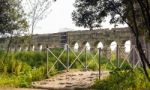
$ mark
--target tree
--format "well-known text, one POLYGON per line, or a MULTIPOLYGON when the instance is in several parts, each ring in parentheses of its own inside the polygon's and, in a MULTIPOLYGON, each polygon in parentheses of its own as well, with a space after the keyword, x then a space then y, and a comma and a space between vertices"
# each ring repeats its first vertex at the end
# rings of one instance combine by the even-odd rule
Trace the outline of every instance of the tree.
POLYGON ((9 49, 9 45, 10 46, 13 34, 20 32, 25 32, 27 30, 28 26, 27 20, 26 19, 25 14, 23 10, 21 5, 21 1, 17 0, 1 0, 0 3, 0 32, 1 36, 3 36, 8 37, 5 35, 8 35, 10 37, 8 47, 9 49))
POLYGON ((25 17, 24 16, 24 12, 20 4, 20 1, 16 0, 1 0, 0 3, 0 32, 1 36, 3 34, 9 33, 7 34, 12 34, 16 31, 25 31, 27 29, 28 25, 28 24, 25 17))
POLYGON ((25 1, 26 3, 25 2, 26 6, 25 4, 24 7, 27 11, 25 12, 28 14, 28 18, 30 29, 29 27, 30 31, 29 29, 31 35, 32 34, 33 34, 35 28, 38 22, 43 19, 46 15, 48 10, 49 10, 49 8, 51 5, 52 1, 50 0, 27 0, 25 1))
POLYGON ((11 44, 13 35, 16 33, 21 32, 25 32, 27 30, 28 26, 27 20, 26 19, 25 14, 23 10, 21 5, 21 1, 19 0, 1 0, 0 3, 0 35, 3 36, 8 37, 6 36, 7 34, 9 38, 9 42, 7 46, 7 52, 4 59, 4 62, 6 58, 9 51, 9 48, 11 44))
POLYGON ((29 29, 29 33, 30 31, 29 36, 29 51, 31 47, 31 45, 30 45, 32 41, 30 40, 32 40, 32 36, 36 27, 36 26, 40 20, 41 20, 46 16, 48 11, 50 10, 50 6, 53 4, 51 3, 56 1, 54 0, 26 0, 26 5, 24 6, 27 10, 27 12, 26 12, 28 15, 29 27, 30 25, 29 29))
POLYGON ((95 7, 92 3, 90 4, 84 0, 76 0, 75 4, 74 5, 77 9, 73 11, 72 16, 74 18, 72 18, 76 25, 81 27, 82 26, 86 28, 90 28, 90 30, 93 30, 94 27, 101 27, 101 22, 102 22, 104 18, 103 17, 107 15, 106 14, 105 12, 102 12, 104 8, 100 6, 100 8, 95 7), (99 17, 100 15, 101 17, 99 17))
MULTIPOLYGON (((147 70, 146 67, 150 68, 150 63, 147 58, 145 52, 144 54, 143 43, 142 41, 148 42, 150 39, 150 4, 149 6, 150 2, 149 0, 76 0, 75 5, 75 6, 77 9, 77 10, 73 12, 73 20, 77 23, 80 22, 82 22, 82 19, 79 19, 82 18, 84 15, 85 14, 80 12, 85 11, 89 11, 89 9, 91 6, 94 7, 94 10, 98 10, 94 12, 96 14, 90 14, 93 16, 91 17, 96 17, 100 19, 102 19, 108 15, 112 16, 111 17, 110 23, 125 23, 128 25, 134 36, 136 41, 136 45, 140 55, 143 68, 145 72, 145 73, 149 80, 150 80, 150 79, 148 76, 147 70), (78 18, 74 19, 74 17, 77 17, 77 15, 81 18, 78 18), (76 14, 78 15, 74 14, 74 12, 79 12, 76 14), (83 6, 88 7, 86 8, 82 8, 83 6), (97 14, 98 12, 98 15, 95 15, 97 14), (81 8, 83 9, 80 9, 81 8)), ((84 23, 84 24, 81 23, 82 25, 87 24, 89 23, 85 22, 84 23)), ((89 16, 86 16, 86 20, 88 20, 89 16)), ((98 20, 101 21, 103 20, 98 20)), ((94 21, 93 23, 95 23, 94 21)), ((100 21, 99 23, 101 23, 100 21)))

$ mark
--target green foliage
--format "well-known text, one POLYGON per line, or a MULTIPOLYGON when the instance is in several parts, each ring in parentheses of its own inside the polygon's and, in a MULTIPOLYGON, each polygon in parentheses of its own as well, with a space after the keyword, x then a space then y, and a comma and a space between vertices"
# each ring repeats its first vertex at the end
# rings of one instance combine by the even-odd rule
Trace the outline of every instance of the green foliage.
POLYGON ((96 27, 100 27, 102 25, 100 24, 103 20, 103 17, 106 15, 108 15, 104 12, 101 13, 100 10, 101 12, 104 8, 98 5, 100 5, 102 5, 97 3, 97 2, 101 2, 102 1, 94 0, 93 2, 95 3, 92 3, 89 1, 93 1, 92 0, 76 0, 74 4, 74 5, 76 9, 76 10, 73 11, 72 15, 72 19, 75 23, 76 25, 81 27, 82 26, 86 28, 90 28, 90 30, 91 30, 96 27), (97 5, 99 6, 97 7, 95 6, 97 5), (89 2, 90 2, 89 4, 88 2, 89 2), (99 17, 100 16, 102 17, 99 17))
MULTIPOLYGON (((46 79, 46 67, 47 57, 45 52, 24 52, 8 53, 7 57, 6 57, 5 61, 3 61, 3 57, 4 57, 6 53, 4 51, 0 51, 0 56, 3 56, 1 57, 0 58, 0 87, 8 86, 11 87, 30 87, 31 83, 31 82, 44 79, 45 77, 46 79)), ((82 66, 83 63, 83 65, 87 64, 88 65, 88 69, 93 70, 98 70, 98 65, 99 59, 97 54, 92 52, 82 53, 78 58, 78 60, 74 54, 78 55, 77 56, 81 53, 77 52, 73 53, 74 52, 70 52, 69 55, 69 65, 73 64, 71 65, 73 66, 69 68, 72 69, 82 69, 86 68, 82 66), (75 59, 76 59, 76 63, 72 64, 75 59), (80 61, 80 62, 78 61, 79 59, 80 61)), ((51 69, 50 73, 49 71, 49 76, 51 76, 55 75, 61 71, 61 70, 65 70, 65 69, 60 62, 58 62, 54 65, 53 69, 52 67, 55 61, 57 60, 56 57, 59 57, 59 58, 60 61, 66 65, 67 65, 68 56, 66 50, 60 57, 58 56, 61 54, 62 50, 63 49, 52 49, 52 52, 57 56, 55 57, 50 53, 49 52, 48 63, 48 69, 51 69)), ((101 57, 101 69, 106 70, 115 70, 113 69, 120 70, 129 70, 129 64, 126 62, 125 61, 123 65, 121 68, 117 68, 117 61, 114 57, 114 60, 109 60, 109 59, 105 57, 101 57), (115 65, 116 67, 112 66, 115 65)), ((124 60, 120 60, 120 64, 122 61, 124 60)))
POLYGON ((27 63, 28 64, 33 67, 37 67, 41 65, 45 62, 46 62, 46 53, 42 52, 18 52, 17 54, 16 52, 15 58, 18 60, 20 60, 27 63))
POLYGON ((95 83, 91 88, 103 90, 149 90, 150 88, 150 84, 149 82, 143 73, 145 73, 141 70, 143 69, 129 70, 116 70, 118 69, 114 70, 113 72, 110 72, 110 76, 107 78, 103 80, 99 80, 97 79, 95 83))
POLYGON ((24 18, 25 14, 21 6, 21 2, 17 0, 1 0, 0 3, 1 4, 0 7, 0 17, 1 15, 0 20, 1 20, 0 23, 0 33, 3 34, 8 33, 12 34, 13 32, 14 31, 19 30, 19 31, 27 29, 28 25, 25 16, 24 18))
MULTIPOLYGON (((0 86, 3 87, 30 87, 32 81, 40 80, 46 78, 45 75, 46 77, 46 70, 45 63, 46 57, 44 52, 18 52, 14 54, 10 53, 9 52, 8 56, 5 61, 3 61, 3 57, 0 58, 0 66, 1 64, 0 71, 0 75, 1 73, 0 80, 0 86)), ((1 52, 3 53, 0 53, 1 56, 5 55, 5 52, 1 52)))

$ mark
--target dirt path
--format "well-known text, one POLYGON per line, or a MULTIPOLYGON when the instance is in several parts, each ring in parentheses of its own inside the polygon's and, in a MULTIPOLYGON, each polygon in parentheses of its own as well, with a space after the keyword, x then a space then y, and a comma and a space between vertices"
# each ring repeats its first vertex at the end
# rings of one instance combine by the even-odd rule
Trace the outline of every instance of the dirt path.
MULTIPOLYGON (((70 71, 72 72, 68 72, 60 74, 45 80, 34 82, 32 84, 33 87, 37 88, 52 89, 61 89, 65 90, 67 89, 71 90, 69 89, 82 88, 87 88, 91 86, 94 82, 97 77, 98 79, 99 74, 98 71, 70 71)), ((102 79, 108 76, 109 74, 109 72, 107 71, 102 71, 101 74, 101 79, 102 79)))
POLYGON ((48 90, 46 89, 38 89, 26 88, 0 88, 0 90, 48 90))

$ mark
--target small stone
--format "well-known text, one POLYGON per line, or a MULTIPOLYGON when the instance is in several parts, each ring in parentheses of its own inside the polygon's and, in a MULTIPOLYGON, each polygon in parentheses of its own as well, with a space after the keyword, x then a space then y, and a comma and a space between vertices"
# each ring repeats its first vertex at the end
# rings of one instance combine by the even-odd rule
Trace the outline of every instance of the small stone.
POLYGON ((66 84, 73 84, 70 82, 66 82, 66 84))

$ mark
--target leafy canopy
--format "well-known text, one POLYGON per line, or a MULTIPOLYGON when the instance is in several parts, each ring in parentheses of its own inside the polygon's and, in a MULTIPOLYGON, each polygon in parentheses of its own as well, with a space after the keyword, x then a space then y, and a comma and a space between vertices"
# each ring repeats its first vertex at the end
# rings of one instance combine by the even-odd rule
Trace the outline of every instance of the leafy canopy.
MULTIPOLYGON (((149 2, 146 2, 149 0, 141 0, 143 1, 137 0, 76 0, 74 4, 76 10, 74 10, 72 14, 72 18, 76 25, 78 26, 82 26, 88 28, 90 28, 99 27, 102 22, 103 21, 105 20, 103 19, 109 15, 111 16, 110 23, 114 23, 116 24, 120 23, 122 24, 127 23, 129 26, 134 27, 135 27, 133 17, 133 11, 135 14, 136 18, 137 26, 141 29, 140 32, 143 32, 143 28, 145 28, 147 24, 144 23, 149 21, 145 21, 145 20, 149 20, 148 17, 150 16, 146 16, 145 19, 143 17, 142 8, 146 15, 146 7, 149 8, 149 2), (141 3, 142 3, 144 7, 145 4, 145 8, 139 5, 141 3)), ((146 32, 145 30, 144 32, 146 32)))
POLYGON ((26 22, 25 14, 21 6, 21 1, 17 0, 0 0, 0 34, 7 34, 5 33, 13 34, 14 31, 23 31, 27 29, 28 25, 27 20, 26 22))
POLYGON ((146 48, 148 51, 147 47, 145 47, 147 42, 146 40, 150 40, 150 0, 76 0, 75 5, 76 9, 77 10, 73 11, 73 19, 75 22, 77 26, 92 27, 96 23, 99 25, 102 21, 105 16, 110 15, 111 17, 110 23, 116 23, 114 24, 121 23, 125 23, 128 25, 134 36, 135 41, 137 48, 139 52, 145 74, 149 80, 150 82, 150 78, 147 71, 146 67, 150 68, 150 63, 147 56, 149 53, 147 50, 145 54, 145 52, 143 48, 146 48), (88 11, 88 15, 87 13, 88 11), (143 40, 144 42, 142 42, 143 40), (144 43, 145 41, 146 43, 144 43))
POLYGON ((102 26, 100 24, 104 19, 104 17, 108 15, 107 14, 105 11, 104 13, 105 7, 102 6, 100 1, 96 0, 76 0, 74 4, 74 5, 76 9, 77 10, 74 10, 72 14, 72 18, 76 25, 78 26, 82 26, 86 28, 90 28, 91 31, 94 27, 98 27, 102 26))

